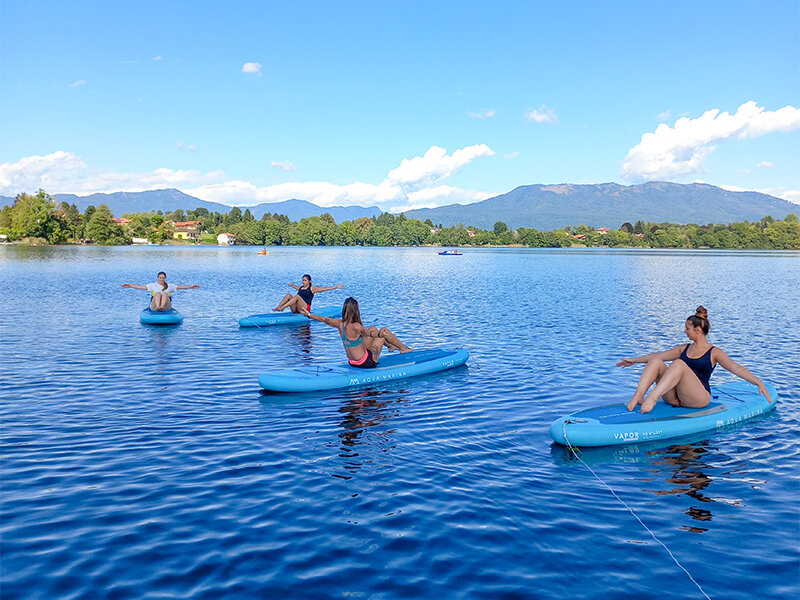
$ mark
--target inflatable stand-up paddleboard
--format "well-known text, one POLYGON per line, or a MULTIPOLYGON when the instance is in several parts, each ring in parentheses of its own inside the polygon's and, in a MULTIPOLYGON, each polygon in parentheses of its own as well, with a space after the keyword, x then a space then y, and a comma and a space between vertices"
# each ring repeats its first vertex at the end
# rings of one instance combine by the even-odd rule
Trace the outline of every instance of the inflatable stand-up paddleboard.
MULTIPOLYGON (((288 312, 273 312, 262 314, 252 315, 239 319, 239 327, 263 327, 276 325, 303 324, 311 322, 311 319, 298 313, 288 312)), ((332 318, 341 318, 341 307, 323 307, 318 309, 312 309, 312 313, 320 316, 332 318)))
POLYGON ((259 379, 259 385, 266 390, 278 392, 307 392, 368 385, 397 380, 454 368, 464 364, 470 355, 466 349, 433 349, 409 352, 404 354, 381 355, 377 367, 369 369, 362 369, 345 364, 311 365, 279 370, 262 374, 259 379))
POLYGON ((184 318, 182 314, 173 308, 167 311, 154 311, 147 307, 140 312, 140 323, 152 325, 171 325, 180 324, 184 318))
POLYGON ((575 446, 603 446, 660 440, 713 430, 741 422, 774 409, 779 395, 773 386, 766 385, 772 400, 771 404, 764 396, 759 394, 757 386, 742 380, 711 387, 711 401, 706 407, 697 409, 671 406, 660 399, 652 411, 642 414, 639 407, 629 412, 623 403, 583 410, 556 420, 550 428, 551 437, 560 444, 575 446))

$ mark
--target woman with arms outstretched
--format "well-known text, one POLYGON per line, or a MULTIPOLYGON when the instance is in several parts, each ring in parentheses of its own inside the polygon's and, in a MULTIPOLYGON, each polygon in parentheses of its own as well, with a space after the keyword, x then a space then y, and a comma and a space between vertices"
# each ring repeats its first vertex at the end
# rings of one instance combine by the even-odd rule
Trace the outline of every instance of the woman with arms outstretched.
POLYGON ((294 288, 298 292, 296 295, 286 294, 279 304, 272 310, 277 311, 283 311, 287 306, 295 313, 301 313, 303 309, 307 311, 311 311, 311 305, 313 298, 316 293, 345 288, 341 283, 335 286, 324 287, 311 285, 311 275, 305 274, 302 277, 302 285, 298 286, 293 283, 289 283, 289 287, 294 288))
POLYGON ((402 343, 392 332, 385 328, 379 329, 373 326, 367 328, 362 324, 358 302, 353 298, 347 298, 343 306, 341 319, 323 317, 310 313, 307 309, 303 309, 299 312, 312 319, 324 323, 338 330, 350 365, 359 368, 374 368, 377 364, 382 350, 385 345, 390 351, 398 350, 402 353, 412 352, 411 348, 402 343))
POLYGON ((699 306, 694 314, 685 321, 685 333, 692 343, 675 347, 664 352, 654 353, 634 358, 624 358, 616 365, 623 368, 638 363, 647 363, 641 376, 636 390, 626 408, 631 411, 640 404, 642 413, 650 412, 660 397, 670 405, 694 408, 702 408, 709 404, 711 398, 709 380, 712 372, 717 364, 741 378, 757 386, 759 391, 771 402, 770 395, 762 381, 746 368, 736 363, 722 350, 709 344, 706 337, 710 329, 706 308, 699 306), (649 393, 645 395, 653 383, 657 384, 649 393))
POLYGON ((177 290, 198 289, 199 285, 182 285, 168 284, 166 281, 166 272, 159 272, 157 276, 157 282, 145 285, 129 284, 123 284, 122 288, 129 288, 145 290, 151 292, 150 310, 162 312, 168 311, 172 308, 171 297, 172 293, 177 290))

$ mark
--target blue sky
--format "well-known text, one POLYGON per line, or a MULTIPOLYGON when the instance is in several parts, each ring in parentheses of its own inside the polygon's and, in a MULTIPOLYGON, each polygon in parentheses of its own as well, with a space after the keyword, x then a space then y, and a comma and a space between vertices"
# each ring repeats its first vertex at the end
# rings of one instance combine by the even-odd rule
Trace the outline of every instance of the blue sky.
POLYGON ((203 199, 241 205, 301 198, 322 205, 377 205, 386 211, 476 201, 528 184, 619 182, 626 185, 649 180, 702 181, 731 189, 758 190, 800 203, 800 2, 482 2, 93 2, 37 2, 5 1, 0 9, 0 195, 43 189, 52 194, 130 191, 174 187, 203 199))

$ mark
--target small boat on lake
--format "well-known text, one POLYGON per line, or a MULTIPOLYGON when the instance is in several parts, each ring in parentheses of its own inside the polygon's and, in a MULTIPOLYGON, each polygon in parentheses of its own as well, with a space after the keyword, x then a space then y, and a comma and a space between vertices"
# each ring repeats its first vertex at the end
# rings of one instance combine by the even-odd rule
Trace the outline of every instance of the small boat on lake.
POLYGON ((269 251, 266 251, 266 249, 262 249, 257 252, 258 255, 269 255, 269 251))
POLYGON ((451 251, 445 250, 443 251, 438 252, 439 255, 448 256, 459 256, 464 254, 456 250, 451 251))

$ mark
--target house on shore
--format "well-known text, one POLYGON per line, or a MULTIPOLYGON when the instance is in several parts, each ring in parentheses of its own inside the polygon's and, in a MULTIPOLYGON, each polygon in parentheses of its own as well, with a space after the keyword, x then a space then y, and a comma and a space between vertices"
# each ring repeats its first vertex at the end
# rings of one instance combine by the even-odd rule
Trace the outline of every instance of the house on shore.
POLYGON ((228 233, 221 233, 217 235, 217 239, 218 245, 234 245, 236 242, 236 238, 234 234, 228 233))
POLYGON ((200 233, 199 229, 201 221, 183 221, 181 222, 175 222, 173 236, 174 239, 181 239, 194 241, 198 241, 200 233))

